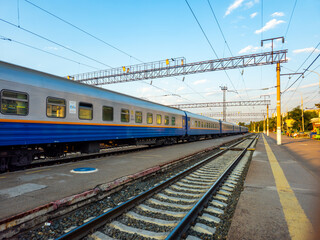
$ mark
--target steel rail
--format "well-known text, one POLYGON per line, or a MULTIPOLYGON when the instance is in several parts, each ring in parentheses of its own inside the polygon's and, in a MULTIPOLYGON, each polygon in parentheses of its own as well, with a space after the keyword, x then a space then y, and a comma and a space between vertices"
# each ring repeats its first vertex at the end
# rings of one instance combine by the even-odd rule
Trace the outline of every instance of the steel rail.
POLYGON ((224 172, 210 188, 195 205, 179 223, 171 232, 167 237, 166 240, 182 239, 180 238, 185 236, 185 234, 201 212, 207 205, 209 201, 219 188, 227 177, 242 158, 245 154, 247 150, 252 144, 254 142, 258 135, 248 144, 248 145, 235 159, 224 172))
POLYGON ((221 155, 235 146, 246 140, 246 139, 252 135, 249 135, 240 140, 228 147, 206 158, 197 164, 187 169, 182 172, 177 174, 164 182, 160 183, 154 187, 138 195, 101 215, 63 235, 56 239, 57 240, 81 239, 101 227, 130 209, 136 206, 151 196, 159 192, 165 188, 171 185, 175 182, 192 172, 196 169, 202 166, 213 159, 221 155))

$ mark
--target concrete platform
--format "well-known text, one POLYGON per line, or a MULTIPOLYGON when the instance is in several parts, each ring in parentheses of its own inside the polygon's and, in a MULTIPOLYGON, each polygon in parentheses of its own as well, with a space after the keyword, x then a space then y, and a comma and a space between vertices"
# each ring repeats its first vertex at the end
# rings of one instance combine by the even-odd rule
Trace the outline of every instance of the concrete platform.
POLYGON ((239 239, 245 240, 253 239, 257 240, 268 239, 295 239, 299 240, 308 239, 320 239, 319 229, 320 227, 320 197, 319 193, 320 173, 320 142, 308 139, 295 139, 282 136, 282 141, 283 145, 279 146, 276 143, 276 135, 271 133, 269 138, 265 135, 260 137, 256 147, 244 186, 244 190, 241 194, 228 235, 228 240, 239 239))
POLYGON ((243 135, 233 136, 208 140, 162 147, 140 152, 129 153, 124 155, 113 156, 67 164, 47 167, 17 172, 1 174, 0 179, 1 183, 0 188, 0 232, 9 226, 5 222, 7 218, 12 218, 10 224, 15 225, 19 224, 23 221, 27 221, 30 215, 44 214, 58 208, 62 205, 66 204, 70 204, 95 195, 100 191, 106 191, 122 183, 156 170, 160 169, 163 165, 197 152, 220 145, 226 142, 243 137, 243 135), (83 167, 97 168, 98 172, 88 173, 76 173, 70 172, 75 168, 85 168, 83 167), (20 219, 23 217, 21 221, 16 219, 20 219))

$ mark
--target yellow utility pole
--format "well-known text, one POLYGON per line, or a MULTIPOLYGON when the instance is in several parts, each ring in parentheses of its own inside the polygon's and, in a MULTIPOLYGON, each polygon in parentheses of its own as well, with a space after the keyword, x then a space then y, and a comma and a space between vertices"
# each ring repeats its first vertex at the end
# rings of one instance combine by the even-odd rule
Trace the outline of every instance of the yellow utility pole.
POLYGON ((263 133, 265 134, 266 133, 265 128, 265 114, 264 116, 263 129, 263 133))
POLYGON ((301 103, 302 117, 302 130, 304 133, 304 115, 303 102, 303 98, 301 94, 301 103))
POLYGON ((267 104, 267 136, 269 136, 269 107, 267 104))
POLYGON ((281 104, 280 87, 280 62, 277 62, 277 66, 276 70, 277 74, 277 145, 281 145, 281 104))

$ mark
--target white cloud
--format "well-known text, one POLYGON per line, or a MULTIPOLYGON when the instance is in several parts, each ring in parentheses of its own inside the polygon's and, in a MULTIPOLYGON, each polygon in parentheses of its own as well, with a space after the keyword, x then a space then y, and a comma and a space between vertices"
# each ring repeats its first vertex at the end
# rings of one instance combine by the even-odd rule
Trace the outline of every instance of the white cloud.
POLYGON ((52 50, 56 51, 60 49, 58 47, 54 47, 51 46, 43 48, 46 50, 52 50))
MULTIPOLYGON (((253 45, 248 45, 248 46, 240 50, 238 53, 241 54, 249 52, 257 52, 261 50, 264 50, 270 48, 272 44, 270 43, 264 43, 263 47, 257 46, 259 47, 251 46, 253 45)), ((275 49, 276 46, 276 43, 273 44, 275 49)))
POLYGON ((248 45, 248 46, 244 48, 239 51, 239 54, 241 54, 249 52, 255 52, 259 50, 259 47, 255 47, 251 45, 248 45))
POLYGON ((229 15, 231 12, 241 6, 244 0, 235 0, 233 4, 230 5, 225 13, 225 16, 229 15))
POLYGON ((150 93, 150 92, 152 89, 152 87, 143 87, 137 90, 137 92, 141 94, 150 93))
POLYGON ((282 23, 285 23, 285 21, 273 19, 268 22, 266 24, 263 28, 260 29, 255 31, 255 34, 260 34, 258 33, 264 32, 271 29, 276 27, 278 25, 282 23))
POLYGON ((221 92, 222 91, 217 92, 219 91, 214 91, 206 93, 205 92, 205 96, 217 95, 216 94, 221 92))
POLYGON ((193 85, 197 85, 205 83, 209 80, 205 79, 202 79, 204 80, 198 80, 194 82, 193 81, 193 85))
POLYGON ((280 17, 284 16, 284 13, 282 12, 274 12, 274 13, 270 15, 273 17, 280 17))
POLYGON ((254 14, 253 12, 250 16, 250 18, 252 18, 256 17, 258 13, 256 11, 254 14))
POLYGON ((255 1, 250 1, 245 4, 248 9, 252 7, 257 3, 259 3, 259 0, 253 0, 255 1))
POLYGON ((311 47, 309 48, 299 49, 293 50, 293 53, 297 54, 302 53, 311 53, 313 51, 317 53, 320 52, 320 50, 318 49, 313 48, 315 47, 311 47))
POLYGON ((185 87, 180 87, 175 91, 179 92, 177 91, 181 91, 185 89, 185 87))

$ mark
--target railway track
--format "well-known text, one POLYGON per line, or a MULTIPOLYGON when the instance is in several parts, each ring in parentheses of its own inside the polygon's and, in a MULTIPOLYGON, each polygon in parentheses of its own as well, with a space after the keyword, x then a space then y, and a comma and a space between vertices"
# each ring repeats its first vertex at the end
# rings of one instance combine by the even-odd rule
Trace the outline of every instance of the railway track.
POLYGON ((190 240, 203 239, 212 239, 215 235, 225 213, 228 202, 241 177, 249 159, 247 152, 248 148, 254 144, 255 138, 251 137, 234 144, 203 160, 197 164, 156 185, 156 186, 107 211, 103 214, 95 218, 90 220, 84 224, 71 230, 57 239, 80 239, 84 238, 91 239, 176 239, 183 237, 190 240))

